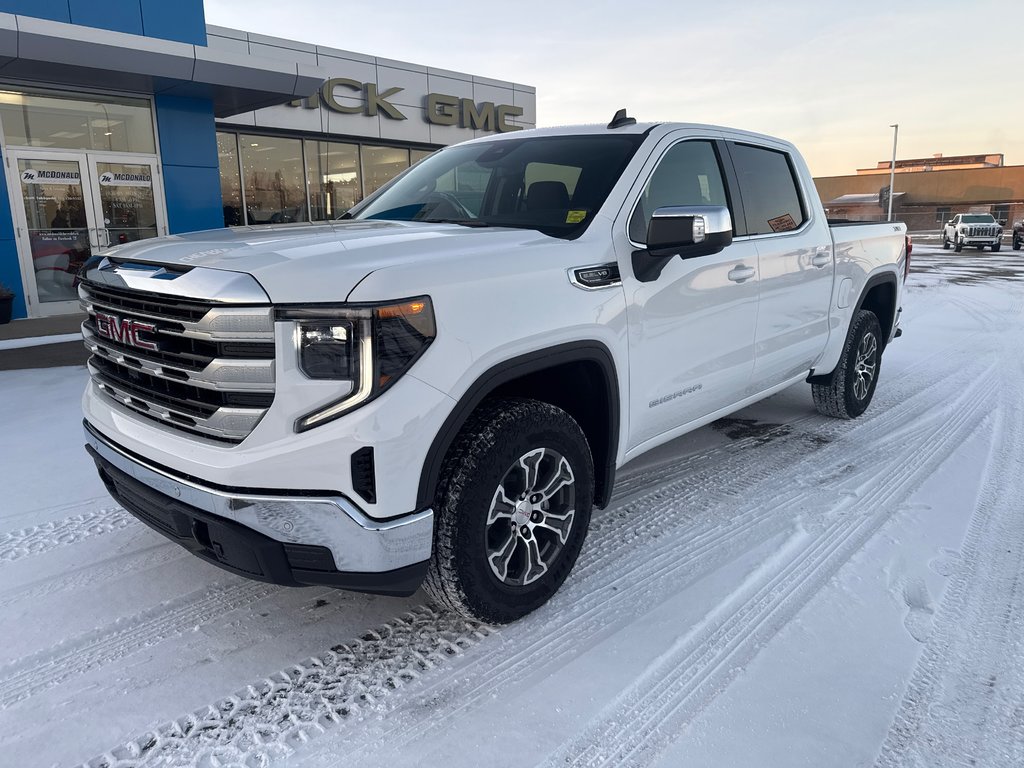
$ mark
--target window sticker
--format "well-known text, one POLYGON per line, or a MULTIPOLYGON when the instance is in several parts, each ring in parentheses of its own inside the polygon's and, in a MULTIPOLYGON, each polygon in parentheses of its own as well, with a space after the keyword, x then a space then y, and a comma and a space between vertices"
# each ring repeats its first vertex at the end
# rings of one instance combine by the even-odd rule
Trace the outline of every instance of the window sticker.
POLYGON ((587 210, 570 210, 567 214, 565 224, 577 224, 583 222, 587 215, 587 210))
POLYGON ((773 232, 783 232, 793 230, 797 228, 796 223, 791 215, 789 213, 770 219, 767 221, 773 232))

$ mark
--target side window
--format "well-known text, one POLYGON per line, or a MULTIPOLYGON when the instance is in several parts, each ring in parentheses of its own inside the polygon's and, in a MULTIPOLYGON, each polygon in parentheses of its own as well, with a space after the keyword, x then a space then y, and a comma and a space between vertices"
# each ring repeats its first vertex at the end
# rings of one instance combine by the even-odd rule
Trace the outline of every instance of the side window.
POLYGON ((743 144, 730 144, 730 150, 737 176, 745 214, 747 235, 756 235, 790 231, 799 228, 807 219, 806 210, 802 203, 789 157, 784 152, 743 144))
POLYGON ((683 141, 671 147, 663 156, 644 189, 630 219, 628 227, 629 238, 634 242, 643 244, 646 240, 648 225, 655 209, 666 206, 715 205, 727 206, 728 202, 717 156, 712 143, 707 141, 683 141))

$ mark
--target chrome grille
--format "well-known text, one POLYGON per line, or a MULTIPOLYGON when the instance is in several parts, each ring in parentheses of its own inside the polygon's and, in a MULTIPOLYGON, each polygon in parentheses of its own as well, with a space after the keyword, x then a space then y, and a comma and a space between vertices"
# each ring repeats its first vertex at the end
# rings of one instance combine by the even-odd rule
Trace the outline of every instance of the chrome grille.
POLYGON ((88 365, 95 386, 106 397, 131 411, 174 428, 224 442, 239 443, 250 434, 272 404, 275 389, 273 319, 270 305, 244 306, 126 290, 84 281, 79 288, 80 301, 88 316, 82 327, 84 341, 91 354, 88 365))
POLYGON ((967 229, 967 237, 993 237, 997 235, 998 231, 997 227, 989 225, 984 225, 980 226, 969 226, 967 229))

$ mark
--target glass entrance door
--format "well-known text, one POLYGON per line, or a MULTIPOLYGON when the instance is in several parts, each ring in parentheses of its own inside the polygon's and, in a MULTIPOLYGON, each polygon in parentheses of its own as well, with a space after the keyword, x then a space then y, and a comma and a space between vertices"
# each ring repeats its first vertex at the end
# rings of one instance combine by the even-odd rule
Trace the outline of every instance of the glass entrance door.
POLYGON ((90 156, 90 169, 95 180, 95 198, 97 210, 98 245, 100 249, 166 234, 161 221, 163 206, 159 205, 158 195, 159 185, 155 184, 155 162, 140 162, 133 158, 129 162, 122 158, 107 158, 90 156))
POLYGON ((95 245, 93 208, 84 156, 63 155, 45 158, 38 155, 31 157, 17 157, 17 164, 22 204, 19 213, 23 215, 24 229, 19 228, 19 238, 24 265, 27 260, 32 279, 25 281, 30 290, 30 305, 33 298, 39 305, 64 306, 77 300, 74 284, 75 275, 92 253, 95 245))
POLYGON ((87 260, 113 246, 166 234, 161 186, 156 180, 158 164, 155 158, 106 154, 13 150, 10 154, 18 169, 17 189, 22 205, 14 205, 18 221, 18 238, 31 316, 48 315, 76 311, 78 304, 75 277, 87 260))

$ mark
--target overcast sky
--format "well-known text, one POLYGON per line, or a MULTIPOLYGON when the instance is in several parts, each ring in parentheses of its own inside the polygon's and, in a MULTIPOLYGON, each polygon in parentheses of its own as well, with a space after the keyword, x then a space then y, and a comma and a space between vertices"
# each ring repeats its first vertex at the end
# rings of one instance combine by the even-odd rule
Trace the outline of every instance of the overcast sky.
POLYGON ((204 0, 208 23, 536 86, 538 126, 607 121, 622 106, 641 121, 688 121, 720 124, 782 136, 799 146, 816 176, 850 173, 891 157, 893 123, 900 123, 899 158, 1004 152, 1006 164, 1024 164, 1024 77, 1017 61, 1024 20, 1024 3, 1017 0, 850 0, 841 4, 830 0, 676 2, 644 0, 587 3, 527 0, 493 3, 342 0, 204 0))

